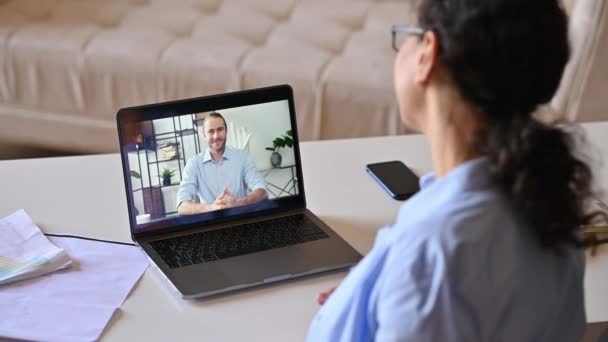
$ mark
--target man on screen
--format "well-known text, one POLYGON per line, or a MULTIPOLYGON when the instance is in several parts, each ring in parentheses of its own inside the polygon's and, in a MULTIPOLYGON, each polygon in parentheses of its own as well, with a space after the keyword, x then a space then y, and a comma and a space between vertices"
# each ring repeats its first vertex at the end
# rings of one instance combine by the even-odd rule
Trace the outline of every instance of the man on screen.
POLYGON ((215 112, 210 114, 203 120, 203 135, 209 147, 203 152, 189 159, 185 167, 182 180, 177 195, 178 214, 183 215, 190 215, 254 203, 267 199, 266 184, 261 174, 257 171, 255 163, 249 154, 245 151, 226 147, 227 125, 221 114, 215 112), (198 196, 200 203, 195 200, 198 196))

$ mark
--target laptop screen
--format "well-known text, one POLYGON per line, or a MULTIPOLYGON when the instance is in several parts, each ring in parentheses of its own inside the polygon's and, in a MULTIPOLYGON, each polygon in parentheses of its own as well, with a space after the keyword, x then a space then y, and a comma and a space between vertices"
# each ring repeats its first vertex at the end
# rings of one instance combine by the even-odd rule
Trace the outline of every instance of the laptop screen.
POLYGON ((194 107, 182 104, 157 109, 153 107, 118 115, 123 163, 133 233, 154 231, 248 216, 280 209, 301 196, 299 154, 290 103, 289 98, 244 105, 242 100, 237 106, 226 107, 227 103, 211 109, 202 98, 190 100, 201 104, 202 111, 183 112, 194 107))

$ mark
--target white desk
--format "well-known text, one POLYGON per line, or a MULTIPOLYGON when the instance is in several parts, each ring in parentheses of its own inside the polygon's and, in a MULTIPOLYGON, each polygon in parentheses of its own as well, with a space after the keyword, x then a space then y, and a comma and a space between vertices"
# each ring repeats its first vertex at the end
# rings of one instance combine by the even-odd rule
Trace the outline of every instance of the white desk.
MULTIPOLYGON (((282 341, 303 339, 310 321, 317 309, 315 298, 318 292, 337 284, 345 273, 327 275, 255 289, 205 301, 186 301, 177 297, 155 268, 150 267, 101 337, 108 340, 141 340, 156 341, 201 339, 213 341, 249 340, 253 337, 282 341)), ((112 240, 130 241, 125 194, 119 155, 90 156, 9 161, 0 162, 0 181, 2 192, 0 200, 0 216, 4 216, 23 206, 45 232, 74 234, 112 240)), ((364 254, 370 249, 377 229, 393 220, 401 203, 391 199, 365 174, 364 165, 371 162, 400 159, 420 174, 431 169, 429 147, 422 136, 390 137, 302 143, 301 147, 305 188, 309 207, 358 250, 364 254)), ((589 261, 586 282, 587 313, 589 322, 608 321, 608 248, 602 247, 598 256, 589 261)), ((608 122, 584 126, 592 143, 604 147, 602 158, 608 162, 608 122)), ((600 177, 608 186, 608 166, 603 166, 600 177)))

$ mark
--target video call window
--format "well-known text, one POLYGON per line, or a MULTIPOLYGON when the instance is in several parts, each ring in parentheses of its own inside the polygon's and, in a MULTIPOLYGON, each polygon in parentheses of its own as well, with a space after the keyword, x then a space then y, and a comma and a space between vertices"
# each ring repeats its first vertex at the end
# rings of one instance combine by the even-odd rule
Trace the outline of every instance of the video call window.
POLYGON ((200 113, 194 113, 138 123, 135 148, 127 152, 131 181, 132 210, 138 227, 170 219, 207 213, 237 207, 249 208, 253 211, 278 198, 298 195, 298 185, 290 121, 288 100, 273 102, 200 113))

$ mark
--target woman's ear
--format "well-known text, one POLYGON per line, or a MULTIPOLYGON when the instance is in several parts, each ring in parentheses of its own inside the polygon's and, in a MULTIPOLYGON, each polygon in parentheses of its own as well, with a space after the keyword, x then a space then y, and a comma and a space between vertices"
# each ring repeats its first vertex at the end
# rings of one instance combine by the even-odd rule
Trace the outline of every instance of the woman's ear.
POLYGON ((427 84, 429 81, 432 73, 436 67, 438 54, 439 44, 438 37, 436 33, 432 31, 426 31, 422 37, 422 39, 419 50, 417 52, 417 56, 416 65, 417 63, 416 73, 414 81, 420 84, 427 84))

